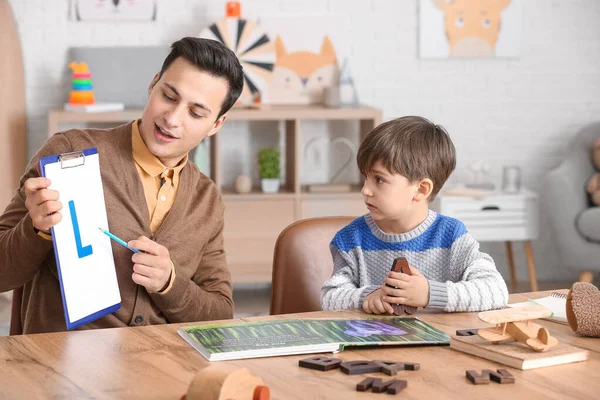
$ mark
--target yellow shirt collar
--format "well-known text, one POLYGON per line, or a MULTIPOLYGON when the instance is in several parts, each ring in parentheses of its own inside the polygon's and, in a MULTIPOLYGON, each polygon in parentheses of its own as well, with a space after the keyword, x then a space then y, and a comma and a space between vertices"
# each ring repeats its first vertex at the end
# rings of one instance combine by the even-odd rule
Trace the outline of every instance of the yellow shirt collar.
MULTIPOLYGON (((138 119, 132 123, 132 147, 133 157, 136 163, 149 175, 153 177, 158 177, 164 172, 169 170, 156 156, 149 151, 142 138, 139 129, 140 120, 138 119)), ((181 171, 188 161, 188 155, 186 154, 176 167, 172 168, 173 172, 173 182, 176 186, 181 171)))

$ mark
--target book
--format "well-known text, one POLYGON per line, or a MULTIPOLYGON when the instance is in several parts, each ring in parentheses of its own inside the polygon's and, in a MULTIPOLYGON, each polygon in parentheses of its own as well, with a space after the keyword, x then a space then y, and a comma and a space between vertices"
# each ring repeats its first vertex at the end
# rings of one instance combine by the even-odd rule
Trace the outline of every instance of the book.
POLYGON ((254 358, 285 355, 336 352, 342 351, 347 346, 420 345, 449 345, 450 338, 447 334, 416 318, 371 318, 355 320, 335 319, 305 319, 250 322, 183 327, 178 330, 179 335, 209 361, 229 360, 247 358, 254 358))
POLYGON ((120 111, 124 110, 124 103, 97 103, 86 105, 75 105, 68 103, 64 103, 64 110, 67 111, 87 113, 98 112, 109 112, 120 111))
POLYGON ((532 304, 535 304, 543 306, 551 310, 552 312, 552 316, 542 319, 563 324, 568 324, 566 313, 566 299, 568 295, 556 292, 554 292, 547 296, 542 298, 530 300, 526 302, 510 304, 508 304, 508 307, 521 307, 532 304))
POLYGON ((532 369, 583 361, 589 359, 589 352, 571 345, 560 342, 554 347, 544 352, 536 352, 521 343, 516 341, 505 343, 495 344, 484 339, 475 334, 471 336, 452 336, 450 344, 451 348, 459 351, 522 370, 532 369))

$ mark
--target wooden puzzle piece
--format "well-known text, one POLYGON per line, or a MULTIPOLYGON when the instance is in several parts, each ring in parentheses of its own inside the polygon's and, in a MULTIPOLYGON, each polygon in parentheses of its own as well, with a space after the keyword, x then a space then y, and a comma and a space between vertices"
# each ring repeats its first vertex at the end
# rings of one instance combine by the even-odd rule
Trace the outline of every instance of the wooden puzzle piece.
POLYGON ((323 371, 328 371, 334 369, 339 368, 342 361, 340 359, 321 356, 316 356, 314 357, 307 358, 299 361, 299 366, 305 368, 313 369, 323 371))
POLYGON ((456 333, 457 336, 473 336, 478 334, 478 329, 466 329, 464 330, 457 330, 456 333))

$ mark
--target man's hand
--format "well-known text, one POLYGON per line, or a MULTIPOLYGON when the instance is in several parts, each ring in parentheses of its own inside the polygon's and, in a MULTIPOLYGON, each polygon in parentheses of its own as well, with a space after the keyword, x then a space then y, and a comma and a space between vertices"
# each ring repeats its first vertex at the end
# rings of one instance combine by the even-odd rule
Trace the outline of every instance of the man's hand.
POLYGON ((382 314, 386 313, 393 314, 393 309, 391 305, 387 302, 382 299, 386 294, 381 289, 377 289, 365 297, 362 305, 363 309, 366 313, 375 314, 382 314))
POLYGON ((62 203, 58 200, 60 195, 58 191, 48 189, 51 183, 49 179, 41 177, 27 179, 24 184, 24 188, 26 196, 25 206, 26 206, 33 222, 33 227, 40 231, 48 233, 52 227, 59 223, 62 219, 62 214, 59 212, 62 208, 62 203))
POLYGON ((172 265, 168 249, 144 236, 140 236, 137 240, 128 241, 128 246, 141 251, 133 254, 132 259, 134 263, 132 278, 134 282, 146 288, 148 292, 158 292, 165 289, 169 281, 172 270, 172 265))
POLYGON ((415 268, 410 265, 411 275, 395 272, 389 272, 384 282, 394 287, 383 285, 381 289, 383 293, 382 301, 394 304, 403 304, 418 307, 426 307, 429 302, 429 284, 426 278, 415 268))

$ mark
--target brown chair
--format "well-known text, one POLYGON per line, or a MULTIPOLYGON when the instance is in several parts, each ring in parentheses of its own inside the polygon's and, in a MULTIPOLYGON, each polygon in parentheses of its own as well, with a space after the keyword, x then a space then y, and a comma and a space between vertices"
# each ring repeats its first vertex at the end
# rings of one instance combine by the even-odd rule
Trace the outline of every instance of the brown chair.
POLYGON ((329 244, 337 232, 352 221, 355 217, 321 217, 301 220, 290 225, 281 232, 275 245, 274 255, 270 309, 270 315, 316 311, 321 311, 320 296, 320 290, 323 283, 332 276, 333 262, 329 248, 329 244))
POLYGON ((23 333, 22 327, 21 314, 21 307, 23 291, 22 286, 13 290, 13 295, 11 307, 11 320, 9 332, 10 335, 19 335, 23 333))

